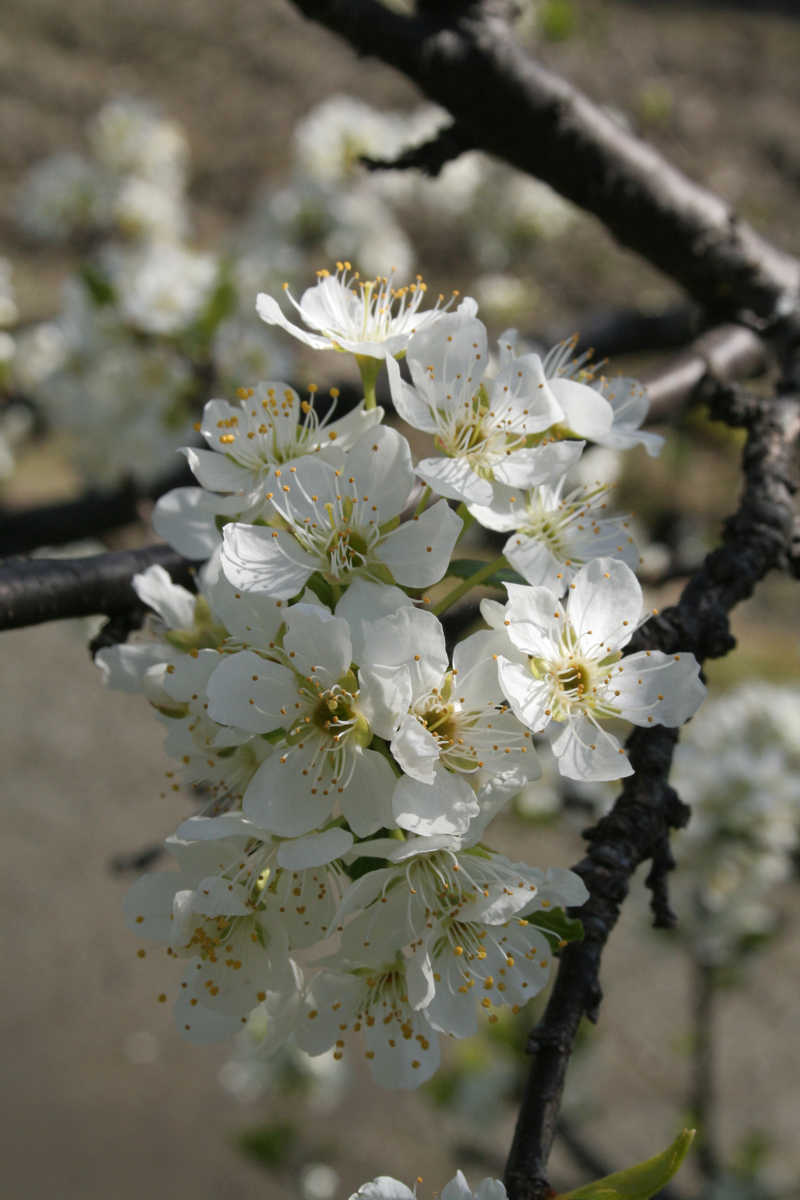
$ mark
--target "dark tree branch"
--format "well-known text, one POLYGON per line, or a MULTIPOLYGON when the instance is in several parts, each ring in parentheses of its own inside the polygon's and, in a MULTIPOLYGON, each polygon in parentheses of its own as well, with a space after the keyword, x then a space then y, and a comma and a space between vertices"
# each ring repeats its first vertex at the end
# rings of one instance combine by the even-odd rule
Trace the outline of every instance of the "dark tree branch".
MULTIPOLYGON (((599 979, 600 956, 618 917, 634 871, 645 861, 653 862, 649 880, 656 925, 670 925, 674 920, 667 897, 666 878, 672 863, 668 840, 670 830, 685 825, 689 813, 667 781, 678 730, 659 727, 635 730, 626 744, 635 774, 627 778, 612 811, 586 834, 590 848, 576 869, 588 886, 591 899, 577 912, 584 924, 585 939, 566 947, 546 1012, 529 1040, 530 1071, 506 1173, 506 1184, 510 1200, 541 1200, 548 1195, 547 1163, 556 1127, 566 1071, 581 1019, 596 1020, 602 995, 599 979)), ((633 639, 628 650, 660 649, 668 653, 692 652, 700 661, 725 655, 734 645, 727 615, 772 568, 788 568, 793 542, 795 519, 792 498, 795 488, 793 453, 800 428, 800 397, 795 381, 782 383, 774 400, 758 398, 708 379, 703 386, 714 417, 749 430, 743 454, 745 489, 737 510, 725 525, 722 547, 712 552, 685 588, 678 604, 653 617, 633 639)))
POLYGON ((299 10, 350 42, 359 53, 375 56, 403 73, 452 114, 463 140, 550 184, 562 195, 598 217, 619 240, 683 285, 698 304, 714 312, 772 324, 777 315, 797 311, 800 262, 769 244, 724 201, 677 170, 654 149, 624 129, 574 87, 528 56, 504 16, 464 5, 463 15, 447 20, 399 15, 375 0, 293 0, 299 10))
POLYGON ((132 576, 155 564, 165 567, 175 582, 193 588, 193 565, 166 545, 154 545, 143 549, 71 559, 8 560, 0 565, 0 630, 38 624, 52 620, 104 614, 112 618, 125 617, 141 608, 141 604, 131 584, 132 576))
POLYGON ((447 163, 457 158, 463 153, 476 148, 455 124, 444 129, 432 140, 407 150, 392 160, 380 160, 362 156, 361 161, 369 171, 418 169, 427 176, 436 177, 447 163))
POLYGON ((589 349, 594 349, 594 360, 645 351, 676 350, 685 346, 705 328, 709 322, 695 305, 675 305, 660 314, 646 314, 634 309, 604 312, 588 312, 570 327, 555 326, 545 331, 541 337, 534 335, 535 339, 548 347, 577 334, 576 353, 580 354, 589 349))
POLYGON ((0 557, 26 554, 44 545, 55 546, 100 536, 110 530, 134 523, 141 519, 140 506, 143 501, 154 501, 173 488, 192 485, 195 481, 184 459, 180 465, 146 486, 129 481, 115 488, 90 490, 76 500, 17 511, 0 509, 0 557))
POLYGON ((647 423, 656 423, 675 415, 693 398, 706 378, 710 378, 717 384, 727 384, 743 378, 751 378, 764 371, 767 360, 767 349, 761 338, 745 326, 729 324, 715 327, 702 334, 690 346, 642 378, 652 399, 647 423))

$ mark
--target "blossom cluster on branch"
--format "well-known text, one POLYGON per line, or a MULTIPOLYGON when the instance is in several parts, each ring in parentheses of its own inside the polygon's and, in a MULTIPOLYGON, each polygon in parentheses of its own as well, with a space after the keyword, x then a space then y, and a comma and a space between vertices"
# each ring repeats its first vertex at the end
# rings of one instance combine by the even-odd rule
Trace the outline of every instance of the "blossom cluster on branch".
POLYGON ((599 378, 564 354, 515 353, 514 337, 506 334, 494 359, 473 299, 426 308, 424 282, 398 288, 392 276, 364 281, 342 262, 293 303, 305 325, 292 324, 273 297, 259 296, 259 315, 316 348, 354 353, 364 384, 364 402, 345 418, 324 417, 282 380, 240 389, 237 405, 212 399, 199 426, 208 448, 185 450, 199 486, 169 492, 155 508, 154 527, 182 554, 204 560, 196 597, 153 566, 133 581, 139 596, 155 612, 138 641, 104 649, 96 656, 109 684, 145 693, 165 725, 176 778, 204 785, 211 795, 206 811, 185 821, 168 843, 180 868, 140 878, 124 900, 131 929, 161 942, 187 965, 174 1002, 178 1028, 200 1044, 232 1036, 258 1007, 266 1014, 263 1054, 292 1037, 307 1053, 340 1055, 360 1031, 376 1083, 410 1088, 431 1077, 439 1062, 439 1034, 466 1038, 502 1004, 517 1010, 546 985, 553 955, 581 930, 563 910, 579 908, 589 895, 580 877, 564 868, 537 870, 492 851, 482 842, 491 819, 540 773, 532 734, 550 735, 562 776, 584 780, 620 779, 634 770, 615 734, 616 723, 680 725, 695 712, 706 693, 692 654, 624 651, 642 620, 642 596, 624 518, 605 516, 605 489, 563 493, 564 478, 590 440, 636 445, 648 398, 636 381, 599 378), (473 587, 504 581, 508 602, 482 601, 485 625, 448 651, 440 617, 473 587), (385 362, 396 410, 410 426, 432 435, 431 454, 415 466, 407 438, 383 421, 374 386, 385 362), (461 538, 475 521, 511 531, 506 554, 487 564, 456 559, 461 538))

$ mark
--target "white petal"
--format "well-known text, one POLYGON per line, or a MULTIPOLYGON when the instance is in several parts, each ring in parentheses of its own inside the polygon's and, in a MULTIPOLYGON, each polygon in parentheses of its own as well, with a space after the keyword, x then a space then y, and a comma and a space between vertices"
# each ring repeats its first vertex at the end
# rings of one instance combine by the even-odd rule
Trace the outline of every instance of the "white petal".
POLYGON ((492 484, 476 473, 465 458, 438 457, 424 459, 417 465, 417 474, 440 496, 459 500, 476 505, 487 505, 491 503, 492 495, 492 484))
POLYGON ((173 489, 158 500, 151 518, 154 530, 181 554, 189 559, 198 560, 209 558, 221 542, 221 535, 218 529, 208 493, 202 488, 189 487, 173 489))
POLYGON ((405 606, 395 614, 375 624, 368 635, 365 650, 365 665, 385 667, 406 667, 409 671, 413 698, 418 699, 442 684, 444 675, 448 667, 448 659, 443 628, 438 618, 431 612, 405 606))
POLYGON ((455 1178, 448 1183, 443 1189, 441 1195, 441 1200, 472 1200, 472 1193, 460 1169, 455 1178))
POLYGON ((197 450, 187 446, 183 451, 189 463, 190 468, 201 486, 214 492, 235 493, 251 488, 253 483, 253 473, 229 458, 224 454, 209 450, 197 450))
POLYGON ((520 573, 531 586, 546 588, 556 596, 561 596, 569 585, 574 573, 572 569, 568 567, 551 552, 548 545, 542 541, 528 536, 521 531, 508 540, 504 548, 504 553, 510 565, 520 573))
POLYGON ((174 871, 160 871, 141 876, 126 892, 122 902, 123 917, 129 929, 139 935, 156 939, 166 945, 170 942, 172 926, 173 901, 178 888, 183 886, 181 873, 174 871))
POLYGON ((94 661, 101 671, 104 685, 114 689, 133 694, 141 692, 145 675, 152 666, 171 661, 177 657, 177 652, 166 643, 156 642, 154 643, 141 643, 121 644, 101 649, 95 656, 94 661))
POLYGON ((225 526, 222 563, 226 577, 238 588, 249 589, 276 599, 289 599, 301 591, 311 574, 319 565, 315 559, 300 548, 296 540, 288 532, 233 523, 225 526))
POLYGON ((382 827, 390 827, 392 823, 391 799, 395 781, 394 772, 384 756, 376 751, 358 747, 356 753, 356 765, 352 776, 344 791, 339 797, 339 804, 346 819, 358 837, 368 837, 382 827))
POLYGON ((509 638, 517 648, 532 656, 549 657, 560 640, 560 635, 564 622, 564 607, 555 594, 545 587, 529 587, 508 583, 509 604, 506 611, 507 626, 509 638))
POLYGON ((282 665, 268 661, 249 651, 242 651, 222 659, 206 685, 209 702, 208 715, 214 720, 256 733, 265 733, 286 727, 291 723, 297 692, 297 682, 295 674, 282 665))
POLYGON ((551 689, 543 682, 534 678, 526 667, 500 657, 498 663, 500 685, 516 716, 529 728, 535 732, 540 732, 550 723, 550 717, 546 711, 550 706, 551 689))
POLYGON ((159 614, 170 629, 193 629, 196 597, 187 589, 174 583, 166 570, 161 565, 153 565, 143 572, 134 576, 131 584, 141 600, 159 614))
POLYGON ((381 523, 391 520, 400 513, 405 506, 414 484, 414 473, 408 441, 396 430, 386 425, 365 431, 348 453, 343 473, 355 477, 359 497, 377 504, 381 523))
POLYGON ((592 388, 573 380, 558 378, 549 380, 550 389, 564 413, 564 424, 579 437, 592 440, 598 436, 606 434, 611 429, 613 418, 613 411, 610 404, 592 388))
POLYGON ((359 705, 374 732, 383 738, 391 739, 401 719, 412 703, 412 692, 408 669, 403 666, 385 666, 374 667, 369 666, 360 668, 359 675, 360 692, 359 705))
POLYGON ((398 415, 411 427, 435 434, 438 427, 427 401, 421 397, 419 393, 402 378, 399 365, 394 358, 388 357, 387 364, 392 399, 398 415))
POLYGON ((378 548, 377 556, 390 570, 397 583, 411 587, 427 587, 439 581, 445 575, 455 543, 463 525, 462 520, 449 507, 443 499, 427 510, 416 520, 407 521, 391 532, 378 548))
POLYGON ((633 769, 618 740, 604 730, 597 729, 584 717, 565 723, 562 731, 551 745, 557 760, 559 772, 567 778, 583 781, 613 781, 632 774, 633 769))
POLYGON ((333 861, 347 853, 353 846, 353 835, 348 831, 341 828, 333 828, 326 831, 307 835, 281 844, 278 853, 278 862, 281 867, 291 870, 300 870, 324 865, 333 861))
POLYGON ((354 663, 360 664, 364 661, 366 637, 372 625, 386 616, 394 615, 400 608, 413 606, 413 602, 406 593, 393 586, 373 583, 360 577, 356 577, 336 605, 335 612, 337 616, 347 621, 350 628, 354 663))
POLYGON ((300 604, 288 609, 286 617, 286 633, 284 639, 284 650, 294 658, 293 665, 299 674, 305 677, 312 674, 319 674, 328 687, 339 681, 350 668, 352 657, 349 626, 345 620, 335 617, 326 610, 300 604))
POLYGON ((447 407, 446 393, 455 395, 457 376, 463 377, 462 389, 468 386, 470 395, 478 388, 488 363, 486 328, 477 317, 463 313, 447 313, 434 324, 414 335, 408 344, 407 359, 412 378, 417 389, 428 399, 434 392, 440 408, 447 407))
POLYGON ((427 785, 433 784, 434 778, 434 768, 439 759, 439 743, 437 738, 427 730, 415 716, 408 714, 402 719, 398 728, 391 741, 391 750, 394 757, 404 772, 413 778, 427 785))
POLYGON ((244 795, 243 811, 247 817, 280 837, 298 837, 314 830, 329 816, 336 798, 335 791, 327 796, 323 794, 325 789, 317 783, 316 777, 319 772, 319 763, 315 769, 311 763, 318 746, 306 743, 302 751, 298 745, 288 753, 285 749, 275 753, 263 762, 254 775, 244 795))
POLYGON ((395 820, 400 827, 414 833, 425 836, 441 834, 461 834, 467 831, 471 819, 479 814, 480 809, 473 790, 465 779, 439 765, 436 769, 434 782, 430 784, 421 783, 407 775, 403 775, 395 786, 392 804, 395 820))
POLYGON ((261 293, 257 296, 256 309, 258 314, 267 324, 277 325, 305 344, 317 349, 333 349, 332 343, 330 338, 306 331, 290 322, 283 313, 275 299, 267 294, 261 293))
POLYGON ((614 690, 622 694, 613 697, 612 703, 620 708, 622 717, 638 725, 659 724, 669 727, 680 726, 695 714, 706 695, 706 688, 699 678, 700 665, 692 654, 668 655, 658 651, 641 652, 622 659, 614 672, 613 681, 614 690))
POLYGON ((516 358, 500 370, 491 391, 491 408, 498 416, 512 421, 515 430, 528 434, 540 433, 561 420, 562 409, 551 390, 552 381, 547 380, 539 354, 532 353, 516 358))
POLYGON ((592 561, 580 570, 571 584, 568 597, 568 618, 579 637, 581 653, 594 653, 594 657, 602 657, 602 651, 610 653, 626 645, 635 630, 642 611, 642 592, 640 584, 628 566, 615 559, 602 558, 592 561))
POLYGON ((300 995, 303 984, 303 975, 301 969, 293 960, 289 960, 286 971, 274 982, 270 983, 266 990, 266 999, 263 1003, 267 1018, 267 1027, 265 1037, 256 1049, 259 1057, 268 1057, 282 1047, 292 1032, 299 1011, 300 995))
POLYGON ((182 654, 169 664, 163 680, 163 686, 168 695, 176 700, 185 702, 205 695, 209 678, 221 663, 220 657, 215 650, 205 649, 193 654, 182 654))
POLYGON ((216 1013, 198 1003, 192 1004, 192 1000, 197 1001, 197 978, 199 974, 193 962, 181 981, 187 984, 185 988, 181 986, 173 1010, 176 1026, 183 1037, 194 1045, 208 1045, 230 1039, 242 1029, 241 1020, 216 1013))

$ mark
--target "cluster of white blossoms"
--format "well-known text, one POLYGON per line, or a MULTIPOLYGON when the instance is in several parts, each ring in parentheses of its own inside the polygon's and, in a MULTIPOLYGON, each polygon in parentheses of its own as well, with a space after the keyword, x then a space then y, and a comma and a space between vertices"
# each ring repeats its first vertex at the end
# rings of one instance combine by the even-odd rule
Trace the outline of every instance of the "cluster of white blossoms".
POLYGON ((32 236, 48 240, 82 240, 91 246, 84 265, 65 286, 60 315, 29 329, 18 338, 12 374, 15 384, 35 400, 54 427, 68 433, 71 456, 80 473, 91 482, 109 484, 131 479, 148 482, 173 464, 175 450, 191 437, 196 364, 206 354, 207 324, 215 324, 224 284, 220 257, 200 251, 188 242, 191 226, 186 191, 188 183, 188 144, 182 129, 144 101, 118 99, 104 106, 87 127, 92 157, 58 156, 37 166, 23 186, 18 205, 19 224, 32 236))
MULTIPOLYGON (((473 277, 470 289, 496 318, 532 308, 531 254, 541 239, 557 236, 573 219, 573 210, 545 186, 475 152, 447 165, 435 180, 413 171, 367 172, 360 158, 389 159, 433 137, 450 120, 444 110, 428 104, 409 112, 379 112, 353 97, 335 95, 309 111, 294 130, 294 171, 287 182, 264 193, 221 253, 199 248, 192 240, 193 223, 188 200, 189 150, 184 130, 147 101, 123 97, 107 103, 87 125, 88 154, 59 154, 36 165, 23 184, 16 207, 19 224, 31 238, 67 243, 84 256, 83 266, 66 285, 59 314, 20 333, 15 346, 0 336, 0 368, 20 391, 31 397, 54 428, 64 431, 73 464, 88 483, 106 485, 133 479, 146 485, 164 474, 176 447, 192 442, 192 410, 198 407, 211 375, 226 393, 254 379, 283 379, 293 374, 293 357, 253 309, 252 294, 276 289, 286 279, 297 287, 320 256, 347 255, 372 274, 392 262, 404 278, 413 271, 419 239, 447 238, 473 277)), ((16 411, 6 429, 5 473, 12 469, 11 443, 24 437, 27 427, 16 411)), ((410 331, 416 306, 409 303, 405 317, 410 331)), ((564 496, 568 508, 585 497, 564 496)), ((591 495, 593 510, 603 501, 591 495)))
MULTIPOLYGON (((459 1170, 454 1178, 444 1186, 440 1194, 440 1200, 506 1200, 507 1193, 502 1182, 488 1177, 481 1181, 473 1193, 462 1172, 459 1170)), ((364 1184, 349 1200, 417 1200, 417 1185, 423 1181, 418 1177, 413 1190, 392 1177, 380 1176, 371 1182, 364 1184)))
POLYGON ((179 551, 204 561, 195 597, 154 566, 134 581, 153 614, 139 639, 97 655, 108 683, 146 694, 168 730, 167 747, 178 763, 173 781, 204 782, 209 804, 168 839, 179 869, 143 876, 126 895, 125 910, 131 929, 162 942, 186 965, 175 1003, 176 1022, 188 1039, 201 1043, 231 1036, 263 1005, 264 1054, 292 1037, 307 1054, 339 1057, 359 1033, 375 1078, 383 1086, 412 1087, 431 1077, 439 1062, 439 1034, 465 1038, 504 1004, 516 1011, 545 986, 554 954, 577 930, 563 910, 583 905, 588 893, 580 877, 562 867, 539 871, 488 849, 482 840, 493 817, 540 773, 532 735, 551 733, 561 773, 575 779, 617 779, 633 770, 615 734, 616 722, 682 724, 705 695, 693 656, 623 652, 642 616, 642 591, 629 564, 635 560, 624 520, 604 516, 605 489, 563 495, 563 476, 596 432, 633 445, 639 430, 624 424, 602 389, 551 369, 535 354, 507 355, 494 374, 488 370, 487 336, 473 301, 425 308, 423 282, 399 288, 391 276, 367 281, 343 263, 292 303, 307 328, 292 324, 272 297, 259 296, 258 313, 314 347, 354 353, 365 383, 365 399, 352 413, 322 417, 283 380, 241 390, 238 405, 212 399, 199 426, 207 448, 185 450, 198 484, 166 495, 157 505, 153 524, 179 551), (507 561, 452 565, 459 540, 473 521, 492 526, 519 517, 508 547, 519 581, 507 585, 507 604, 484 600, 485 625, 449 650, 440 616, 507 561), (385 363, 399 416, 432 435, 431 456, 414 465, 409 443, 375 403, 374 381, 385 363), (428 593, 455 573, 462 580, 434 601, 428 593), (399 375, 405 356, 412 382, 399 375))
POLYGON ((734 961, 747 948, 762 943, 779 925, 773 897, 775 887, 791 878, 800 838, 800 689, 759 683, 744 685, 709 702, 676 750, 675 783, 682 798, 692 806, 692 821, 674 838, 674 852, 680 867, 673 888, 681 919, 679 931, 697 960, 713 967, 734 961))

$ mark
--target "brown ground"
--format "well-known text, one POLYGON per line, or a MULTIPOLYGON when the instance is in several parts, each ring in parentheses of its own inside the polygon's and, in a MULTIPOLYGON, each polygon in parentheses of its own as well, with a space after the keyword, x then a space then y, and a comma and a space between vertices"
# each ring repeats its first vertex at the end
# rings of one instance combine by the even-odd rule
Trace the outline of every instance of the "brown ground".
MULTIPOLYGON (((265 1101, 244 1111, 215 1081, 227 1051, 191 1049, 175 1034, 168 1009, 155 1003, 169 965, 158 954, 140 961, 118 911, 124 884, 108 872, 109 856, 169 833, 187 806, 179 799, 159 800, 164 767, 159 730, 143 702, 102 691, 77 627, 65 625, 2 635, 0 715, 4 881, 2 1025, 4 1090, 0 1099, 0 1198, 8 1200, 137 1200, 144 1194, 160 1200, 286 1200, 299 1194, 292 1170, 270 1178, 232 1147, 237 1129, 285 1115, 283 1100, 265 1101), (157 1038, 157 1058, 137 1066, 125 1054, 127 1038, 144 1031, 157 1038)), ((51 312, 69 260, 20 243, 10 219, 16 187, 26 167, 53 149, 81 148, 81 125, 107 99, 122 91, 157 96, 188 128, 196 166, 194 189, 203 237, 212 241, 244 208, 263 178, 278 179, 286 169, 292 122, 331 90, 348 90, 387 107, 415 102, 413 88, 373 63, 359 63, 337 40, 302 22, 282 0, 71 0, 4 0, 0 20, 0 251, 13 257, 26 315, 51 312)), ((597 98, 629 111, 678 164, 717 188, 780 244, 800 252, 797 205, 800 25, 787 19, 671 5, 648 7, 580 0, 575 38, 542 46, 543 55, 597 98)), ((687 980, 679 959, 662 943, 643 938, 631 914, 613 939, 604 963, 606 998, 596 1052, 577 1065, 575 1090, 587 1099, 587 1137, 615 1168, 661 1149, 680 1125, 686 1075, 687 980)), ((732 1150, 744 1130, 757 1127, 773 1138, 776 1178, 787 1188, 800 1172, 800 1100, 795 1047, 800 1026, 800 943, 795 929, 769 950, 747 992, 724 998, 720 1030, 724 1145, 732 1150)), ((340 1199, 380 1171, 439 1188, 453 1170, 441 1117, 416 1096, 381 1092, 359 1078, 336 1114, 305 1129, 307 1154, 324 1158, 339 1148, 340 1199)), ((588 220, 564 241, 541 249, 542 320, 573 314, 586 303, 637 302, 654 306, 675 293, 667 282, 617 249, 588 220)), ((497 846, 536 862, 572 863, 581 851, 577 836, 504 829, 494 838, 497 846)), ((740 620, 775 660, 763 599, 740 620)), ((557 1185, 574 1186, 579 1176, 557 1155, 557 1185)), ((504 1127, 491 1150, 501 1157, 509 1136, 504 1127)), ((781 611, 791 611, 793 598, 780 592, 781 611)))

